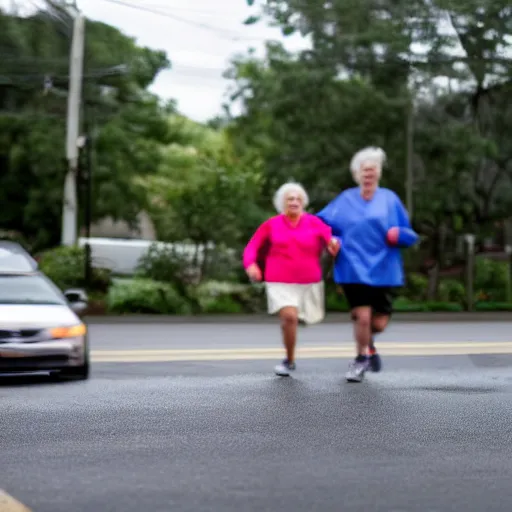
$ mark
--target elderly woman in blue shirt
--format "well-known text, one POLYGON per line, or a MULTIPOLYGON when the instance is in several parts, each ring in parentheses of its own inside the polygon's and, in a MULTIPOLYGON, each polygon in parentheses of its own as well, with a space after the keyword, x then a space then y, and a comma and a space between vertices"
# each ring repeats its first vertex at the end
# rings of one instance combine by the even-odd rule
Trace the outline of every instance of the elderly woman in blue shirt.
POLYGON ((393 310, 392 303, 394 290, 404 285, 404 275, 401 249, 415 245, 419 236, 412 230, 407 212, 399 197, 392 190, 378 187, 386 157, 382 148, 368 147, 355 154, 351 162, 350 168, 357 186, 344 191, 316 215, 332 228, 332 232, 340 241, 341 249, 335 261, 334 279, 342 288, 351 310, 357 347, 357 356, 350 365, 346 377, 348 382, 361 382, 367 370, 380 371, 382 362, 373 342, 374 334, 383 332, 388 324, 393 310))

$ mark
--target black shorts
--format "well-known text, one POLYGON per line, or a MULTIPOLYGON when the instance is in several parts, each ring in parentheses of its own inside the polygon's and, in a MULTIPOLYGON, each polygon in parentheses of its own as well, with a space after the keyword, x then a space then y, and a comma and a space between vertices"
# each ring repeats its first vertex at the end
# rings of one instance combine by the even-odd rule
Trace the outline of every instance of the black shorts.
POLYGON ((382 315, 390 316, 393 311, 393 301, 395 293, 395 288, 391 287, 378 287, 361 284, 354 284, 342 284, 343 291, 351 310, 358 307, 371 307, 373 312, 382 315))

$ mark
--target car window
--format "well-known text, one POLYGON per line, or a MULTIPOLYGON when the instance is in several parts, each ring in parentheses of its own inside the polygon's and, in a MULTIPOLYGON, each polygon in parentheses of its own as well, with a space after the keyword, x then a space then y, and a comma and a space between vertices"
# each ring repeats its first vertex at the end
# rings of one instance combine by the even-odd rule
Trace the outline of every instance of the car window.
POLYGON ((14 245, 0 244, 0 271, 7 272, 29 272, 34 271, 37 266, 37 264, 31 256, 22 249, 14 245))
POLYGON ((0 304, 24 304, 57 305, 66 304, 65 299, 57 288, 47 278, 42 275, 0 275, 0 304))

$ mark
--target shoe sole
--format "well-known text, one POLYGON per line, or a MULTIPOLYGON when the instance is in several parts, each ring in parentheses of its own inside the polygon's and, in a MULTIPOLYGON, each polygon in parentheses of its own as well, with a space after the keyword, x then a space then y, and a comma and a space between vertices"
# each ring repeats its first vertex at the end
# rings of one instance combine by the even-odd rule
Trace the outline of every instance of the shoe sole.
POLYGON ((350 383, 359 383, 363 382, 364 378, 364 374, 359 378, 353 377, 355 378, 346 377, 346 381, 350 383))

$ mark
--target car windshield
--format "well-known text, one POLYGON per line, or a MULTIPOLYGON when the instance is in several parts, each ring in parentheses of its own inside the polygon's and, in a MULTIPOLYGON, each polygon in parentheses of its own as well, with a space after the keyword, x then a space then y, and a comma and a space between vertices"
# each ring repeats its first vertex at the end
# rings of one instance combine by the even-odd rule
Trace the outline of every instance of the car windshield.
POLYGON ((0 275, 0 304, 11 304, 50 305, 65 305, 66 301, 54 284, 42 275, 0 275))

